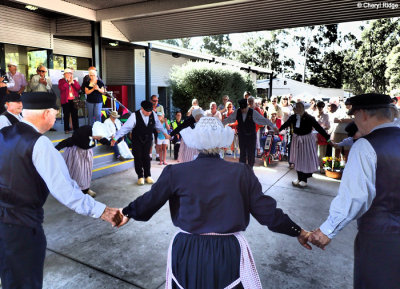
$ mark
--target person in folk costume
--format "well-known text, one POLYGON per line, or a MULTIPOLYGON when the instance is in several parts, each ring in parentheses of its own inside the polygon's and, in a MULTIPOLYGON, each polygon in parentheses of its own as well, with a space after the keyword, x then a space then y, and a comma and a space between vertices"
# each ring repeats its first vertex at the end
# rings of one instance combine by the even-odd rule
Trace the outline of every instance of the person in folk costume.
POLYGON ((270 230, 297 238, 301 245, 308 249, 312 249, 306 241, 309 233, 301 228, 277 207, 275 199, 263 193, 261 185, 250 166, 240 163, 234 163, 223 160, 220 156, 220 149, 231 145, 234 132, 230 127, 224 127, 221 121, 213 117, 202 117, 193 129, 187 128, 180 132, 189 146, 197 149, 200 153, 194 161, 166 166, 158 180, 150 190, 121 210, 124 218, 120 225, 126 224, 130 218, 140 221, 147 221, 169 200, 172 221, 179 230, 171 241, 168 256, 166 278, 166 288, 183 288, 187 289, 202 288, 234 288, 257 289, 262 287, 249 246, 241 232, 247 228, 250 220, 250 213, 260 223, 267 226, 270 230), (228 183, 219 181, 226 175, 233 176, 228 183))
POLYGON ((15 124, 23 120, 21 113, 23 108, 23 106, 20 95, 16 93, 9 93, 11 94, 6 94, 4 99, 5 103, 4 106, 6 107, 6 111, 1 114, 0 117, 0 130, 4 127, 9 126, 15 124))
POLYGON ((158 118, 155 111, 153 111, 153 104, 149 101, 146 100, 141 102, 141 108, 131 115, 115 136, 111 142, 111 145, 114 146, 118 139, 130 132, 132 132, 132 144, 133 150, 135 171, 138 176, 137 185, 144 185, 144 183, 152 184, 155 182, 151 177, 151 170, 150 172, 151 165, 149 153, 152 143, 153 132, 154 128, 163 133, 166 138, 171 139, 167 132, 163 127, 158 118))
POLYGON ((24 93, 21 97, 24 107, 23 111, 24 119, 20 122, 0 130, 0 260, 0 276, 3 289, 27 288, 32 289, 43 289, 43 271, 47 243, 42 224, 44 219, 44 211, 43 207, 50 193, 61 203, 77 213, 95 218, 100 218, 115 225, 119 224, 122 219, 119 209, 106 207, 106 205, 96 201, 88 195, 83 194, 75 181, 71 179, 64 161, 61 155, 54 147, 50 140, 44 135, 54 124, 58 110, 56 103, 57 98, 55 94, 43 92, 39 93, 24 93))
POLYGON ((265 118, 256 111, 249 107, 248 108, 248 104, 247 99, 240 99, 239 102, 239 109, 235 110, 232 114, 223 121, 224 125, 231 123, 238 122, 237 128, 239 141, 240 155, 239 161, 243 163, 247 163, 253 168, 255 161, 256 139, 256 124, 261 125, 267 125, 278 131, 276 127, 269 119, 265 118))
POLYGON ((329 216, 323 224, 309 236, 309 240, 323 250, 341 230, 353 220, 357 219, 358 231, 354 244, 354 289, 400 288, 400 196, 399 192, 400 158, 400 127, 393 121, 396 112, 392 110, 390 96, 376 93, 369 93, 355 96, 348 99, 351 108, 348 113, 354 116, 355 123, 362 136, 352 145, 337 196, 332 200, 329 211, 329 216))
POLYGON ((329 144, 331 142, 328 134, 318 123, 314 117, 305 112, 303 102, 296 102, 295 114, 289 117, 289 119, 280 127, 279 131, 285 129, 291 125, 293 125, 294 132, 290 150, 290 163, 294 163, 294 167, 297 172, 298 178, 291 183, 295 186, 306 187, 307 185, 307 179, 313 175, 311 174, 318 170, 319 166, 315 137, 312 133, 313 128, 324 137, 329 144))
POLYGON ((96 146, 96 142, 93 140, 100 140, 103 136, 92 136, 92 126, 88 125, 80 127, 74 131, 72 136, 66 139, 65 139, 54 147, 59 150, 66 148, 63 154, 63 157, 67 165, 71 178, 75 180, 84 194, 88 194, 93 197, 95 197, 96 193, 90 189, 90 185, 92 177, 93 159, 93 152, 92 148, 96 146))
MULTIPOLYGON (((171 132, 170 135, 172 137, 176 136, 180 131, 184 129, 189 127, 193 130, 196 124, 205 113, 201 108, 197 108, 193 110, 192 109, 191 116, 187 118, 184 122, 171 132)), ((194 160, 194 159, 198 154, 198 150, 194 148, 188 147, 183 138, 181 138, 181 142, 179 152, 178 158, 178 162, 186 162, 194 160)))

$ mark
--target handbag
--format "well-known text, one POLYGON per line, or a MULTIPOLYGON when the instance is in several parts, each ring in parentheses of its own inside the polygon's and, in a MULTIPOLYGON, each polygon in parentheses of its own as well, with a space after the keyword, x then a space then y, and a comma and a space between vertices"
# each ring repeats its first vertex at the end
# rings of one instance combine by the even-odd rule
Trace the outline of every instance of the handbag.
POLYGON ((76 109, 85 108, 86 101, 86 97, 84 92, 80 91, 79 90, 79 95, 73 99, 73 104, 75 108, 76 109))

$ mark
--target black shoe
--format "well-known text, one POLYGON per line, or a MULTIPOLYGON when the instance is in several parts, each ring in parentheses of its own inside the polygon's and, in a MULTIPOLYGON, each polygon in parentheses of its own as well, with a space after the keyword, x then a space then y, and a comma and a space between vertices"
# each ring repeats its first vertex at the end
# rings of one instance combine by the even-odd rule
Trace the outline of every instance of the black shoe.
POLYGON ((50 128, 50 131, 58 131, 54 128, 50 128))
POLYGON ((156 157, 156 161, 160 161, 160 158, 158 157, 156 157))

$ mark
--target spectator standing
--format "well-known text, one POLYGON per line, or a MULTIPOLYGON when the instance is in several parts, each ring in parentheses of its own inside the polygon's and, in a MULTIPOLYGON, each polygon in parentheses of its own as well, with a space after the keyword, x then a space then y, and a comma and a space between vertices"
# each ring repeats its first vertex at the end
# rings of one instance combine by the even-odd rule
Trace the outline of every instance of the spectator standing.
MULTIPOLYGON (((164 116, 164 109, 162 105, 160 103, 159 105, 159 100, 157 95, 152 95, 150 100, 151 100, 153 108, 153 110, 157 116, 158 111, 159 112, 161 112, 164 116)), ((153 134, 153 138, 154 148, 156 152, 156 161, 160 161, 159 152, 158 154, 157 145, 158 140, 157 137, 158 133, 157 130, 154 129, 153 134)), ((150 158, 152 161, 152 152, 153 150, 151 145, 149 155, 150 153, 150 158)))
POLYGON ((217 110, 218 108, 218 110, 221 114, 222 116, 226 111, 226 104, 229 100, 229 96, 228 95, 224 95, 222 98, 222 103, 218 105, 217 110))
MULTIPOLYGON (((316 119, 319 125, 327 132, 329 131, 330 127, 329 117, 327 113, 324 112, 325 103, 321 101, 319 101, 316 105, 318 111, 315 116, 316 119)), ((326 156, 327 146, 328 144, 325 138, 319 133, 317 135, 318 155, 320 167, 320 173, 323 173, 324 171, 323 167, 322 158, 326 156)))
POLYGON ((282 116, 282 121, 283 123, 287 121, 289 117, 293 114, 293 108, 291 104, 290 105, 288 96, 283 96, 280 103, 281 104, 282 116))
POLYGON ((35 92, 50 92, 52 88, 52 83, 50 77, 46 76, 47 72, 47 68, 43 65, 40 65, 37 69, 37 74, 33 76, 32 76, 31 80, 29 84, 30 91, 35 92))
MULTIPOLYGON (((162 165, 162 164, 167 165, 166 161, 166 157, 169 140, 165 137, 163 133, 160 131, 157 136, 157 148, 159 155, 159 160, 160 158, 159 164, 162 165)), ((164 129, 166 131, 170 130, 170 126, 168 125, 168 121, 167 121, 162 113, 163 112, 157 112, 157 116, 164 129)))
POLYGON ((222 120, 222 116, 220 112, 217 109, 217 104, 215 102, 211 102, 210 105, 210 109, 205 112, 205 116, 214 117, 220 120, 220 121, 222 120))
POLYGON ((186 115, 189 116, 193 115, 192 114, 192 111, 195 109, 200 109, 198 108, 202 109, 199 107, 199 103, 197 99, 193 99, 192 101, 192 105, 188 111, 186 115))
POLYGON ((13 86, 10 85, 8 88, 8 92, 14 92, 20 94, 23 92, 28 84, 26 80, 24 75, 18 71, 17 70, 18 65, 14 62, 10 62, 7 66, 9 71, 7 74, 8 80, 12 80, 13 86))
POLYGON ((13 87, 14 85, 14 83, 12 79, 11 82, 8 78, 7 74, 4 70, 0 68, 0 114, 1 114, 6 111, 5 106, 4 108, 5 101, 5 97, 7 93, 7 88, 9 87, 13 87))
MULTIPOLYGON (((181 140, 181 136, 178 132, 174 137, 172 141, 172 142, 174 145, 174 160, 177 160, 178 158, 180 148, 181 140)), ((173 130, 175 130, 179 125, 183 124, 182 115, 181 111, 177 111, 175 114, 175 119, 171 124, 173 130)))
POLYGON ((80 85, 79 85, 78 81, 73 79, 73 75, 72 70, 68 68, 64 70, 64 78, 59 80, 58 85, 60 92, 60 98, 64 116, 64 128, 65 134, 68 134, 70 130, 69 123, 70 116, 71 116, 72 122, 73 130, 77 130, 79 128, 78 109, 74 105, 74 99, 79 96, 80 85))
POLYGON ((93 125, 93 123, 97 121, 101 122, 101 114, 103 102, 103 98, 102 96, 105 91, 104 84, 101 80, 97 78, 97 71, 92 69, 93 70, 89 70, 89 74, 90 81, 85 83, 83 82, 86 96, 87 94, 87 105, 88 113, 89 125, 93 125))

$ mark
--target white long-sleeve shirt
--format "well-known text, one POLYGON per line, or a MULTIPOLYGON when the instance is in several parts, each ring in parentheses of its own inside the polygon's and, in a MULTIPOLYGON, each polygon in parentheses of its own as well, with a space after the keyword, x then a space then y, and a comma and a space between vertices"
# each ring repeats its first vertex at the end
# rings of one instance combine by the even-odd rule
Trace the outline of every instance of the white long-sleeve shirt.
MULTIPOLYGON (((344 170, 342 180, 339 189, 338 194, 331 202, 328 219, 320 226, 320 230, 331 239, 350 222, 361 217, 364 213, 368 211, 376 195, 376 178, 377 156, 371 144, 365 138, 360 138, 353 145, 350 151, 347 163, 344 170)), ((380 128, 391 127, 396 127, 396 123, 387 123, 375 127, 372 131, 380 128)))

